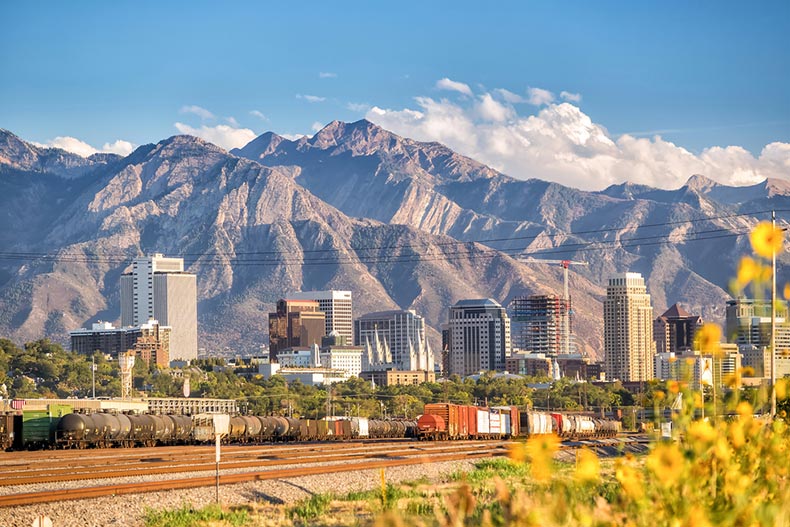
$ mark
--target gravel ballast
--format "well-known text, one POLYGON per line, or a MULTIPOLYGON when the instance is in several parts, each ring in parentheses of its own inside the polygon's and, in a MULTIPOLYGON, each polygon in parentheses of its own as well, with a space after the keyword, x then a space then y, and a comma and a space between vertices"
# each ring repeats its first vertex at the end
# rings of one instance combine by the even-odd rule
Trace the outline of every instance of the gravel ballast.
MULTIPOLYGON (((30 527, 38 516, 43 515, 52 519, 54 527, 83 526, 87 527, 118 526, 143 526, 142 518, 147 509, 176 509, 188 504, 199 509, 215 502, 215 487, 198 488, 50 503, 0 509, 0 526, 15 527, 30 527)), ((242 505, 256 503, 290 504, 315 494, 331 492, 337 494, 376 488, 380 485, 380 470, 366 470, 365 471, 318 475, 220 486, 220 502, 224 505, 242 505)), ((387 481, 393 483, 417 480, 421 478, 436 480, 454 472, 472 470, 475 461, 463 460, 387 468, 385 472, 387 481)))

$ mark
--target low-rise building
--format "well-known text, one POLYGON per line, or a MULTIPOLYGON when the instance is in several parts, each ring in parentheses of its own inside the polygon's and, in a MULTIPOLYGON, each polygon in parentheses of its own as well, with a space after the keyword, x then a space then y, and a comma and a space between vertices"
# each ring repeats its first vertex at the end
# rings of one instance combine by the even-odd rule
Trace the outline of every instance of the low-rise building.
POLYGON ((372 382, 378 386, 407 385, 417 385, 426 382, 435 382, 436 378, 434 371, 418 370, 408 371, 393 369, 388 370, 370 371, 365 371, 360 374, 360 378, 372 382))
POLYGON ((160 325, 158 321, 152 319, 142 325, 117 328, 108 322, 94 323, 91 329, 82 328, 69 332, 71 343, 71 350, 78 353, 89 355, 97 351, 110 356, 116 361, 120 353, 134 351, 139 358, 147 364, 153 363, 161 367, 169 367, 171 327, 160 325))

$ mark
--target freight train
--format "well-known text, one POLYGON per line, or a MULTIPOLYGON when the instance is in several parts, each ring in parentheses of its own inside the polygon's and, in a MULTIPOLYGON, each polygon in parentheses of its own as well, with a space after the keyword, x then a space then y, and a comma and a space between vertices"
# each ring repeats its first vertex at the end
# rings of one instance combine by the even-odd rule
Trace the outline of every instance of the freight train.
MULTIPOLYGON (((519 409, 513 406, 491 408, 440 403, 425 405, 424 412, 417 420, 395 419, 385 420, 356 417, 313 419, 298 419, 289 417, 237 415, 223 417, 228 424, 222 432, 222 440, 227 443, 262 443, 284 441, 319 441, 373 438, 412 438, 431 440, 519 438, 542 434, 555 434, 564 439, 612 437, 621 431, 620 421, 597 419, 584 415, 538 412, 519 409)), ((90 448, 147 446, 209 443, 214 441, 220 414, 170 415, 125 413, 117 412, 68 413, 52 404, 49 410, 32 413, 0 414, 0 449, 59 448, 90 448)))
POLYGON ((527 410, 520 410, 514 406, 497 407, 491 408, 443 403, 425 405, 423 415, 419 417, 417 424, 417 439, 443 440, 464 439, 492 439, 526 437, 537 435, 554 434, 563 439, 583 439, 615 437, 622 429, 620 421, 605 419, 599 419, 585 415, 554 412, 550 413, 527 410))

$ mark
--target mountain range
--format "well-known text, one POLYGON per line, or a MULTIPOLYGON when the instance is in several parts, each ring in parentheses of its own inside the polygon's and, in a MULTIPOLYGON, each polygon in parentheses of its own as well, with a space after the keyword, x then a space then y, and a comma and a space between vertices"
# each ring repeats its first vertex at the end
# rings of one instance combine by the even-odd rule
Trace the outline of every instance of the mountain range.
MULTIPOLYGON (((268 132, 230 153, 197 137, 176 136, 138 148, 127 157, 101 153, 85 158, 60 150, 35 146, 2 129, 0 137, 0 333, 20 342, 44 337, 65 343, 69 330, 119 317, 119 278, 135 256, 155 252, 184 257, 187 267, 198 275, 199 345, 213 352, 226 347, 249 352, 267 340, 267 315, 277 300, 293 290, 352 289, 355 314, 394 308, 414 309, 426 318, 435 350, 448 307, 458 299, 492 297, 504 305, 516 295, 562 292, 562 267, 523 261, 527 258, 584 260, 589 266, 571 266, 570 288, 574 307, 574 329, 579 348, 599 357, 603 350, 602 301, 608 276, 628 270, 644 274, 657 316, 675 302, 706 319, 722 320, 729 282, 740 256, 749 252, 747 232, 769 209, 790 210, 790 183, 774 179, 749 187, 728 187, 696 174, 680 189, 666 190, 624 183, 594 193, 544 181, 510 177, 436 143, 414 142, 364 120, 353 123, 332 122, 313 136, 292 140, 268 132)), ((780 265, 779 282, 787 278, 780 265)))

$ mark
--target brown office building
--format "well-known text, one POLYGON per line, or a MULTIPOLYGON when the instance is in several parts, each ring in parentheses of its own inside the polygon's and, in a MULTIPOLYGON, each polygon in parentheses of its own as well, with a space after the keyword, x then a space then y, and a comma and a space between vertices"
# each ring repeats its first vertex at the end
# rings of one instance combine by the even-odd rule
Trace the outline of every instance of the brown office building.
POLYGON ((157 320, 150 320, 146 323, 136 326, 116 328, 111 324, 106 322, 93 323, 91 330, 83 328, 70 332, 71 346, 72 351, 83 354, 89 355, 97 351, 117 359, 119 354, 129 351, 134 351, 139 358, 147 364, 153 363, 161 367, 169 367, 171 330, 169 326, 160 325, 157 320))
POLYGON ((320 345, 325 334, 325 313, 319 310, 319 302, 315 300, 300 300, 282 299, 277 302, 276 312, 269 314, 270 363, 277 362, 276 356, 279 351, 289 348, 301 347, 305 348, 315 344, 320 345))

